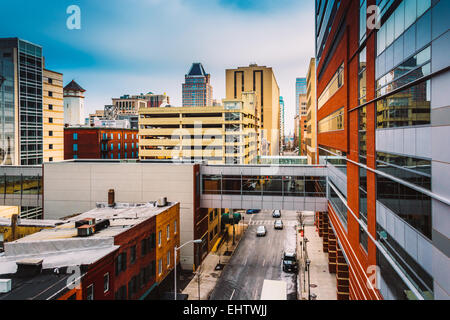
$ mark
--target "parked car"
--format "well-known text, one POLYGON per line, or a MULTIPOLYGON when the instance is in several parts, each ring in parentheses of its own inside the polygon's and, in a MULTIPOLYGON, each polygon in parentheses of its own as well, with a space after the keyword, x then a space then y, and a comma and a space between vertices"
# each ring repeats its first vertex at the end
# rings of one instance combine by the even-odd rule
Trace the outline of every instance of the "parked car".
POLYGON ((274 223, 274 229, 283 229, 283 224, 282 220, 276 220, 274 223))
POLYGON ((265 226, 258 226, 256 233, 256 234, 258 237, 263 236, 267 235, 266 234, 266 230, 265 226))
POLYGON ((273 210, 272 215, 274 218, 280 218, 281 216, 281 211, 279 210, 273 210))
POLYGON ((292 252, 288 252, 286 250, 283 254, 282 263, 283 267, 282 267, 284 272, 297 272, 298 270, 298 264, 297 260, 296 253, 292 252))
POLYGON ((248 214, 256 214, 260 212, 260 210, 258 209, 250 209, 245 212, 248 214))

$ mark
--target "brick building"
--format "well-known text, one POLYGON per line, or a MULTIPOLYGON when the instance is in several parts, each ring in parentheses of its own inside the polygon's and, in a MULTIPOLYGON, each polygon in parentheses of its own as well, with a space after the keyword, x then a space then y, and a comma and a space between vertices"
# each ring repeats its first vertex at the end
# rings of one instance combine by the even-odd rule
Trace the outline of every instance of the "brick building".
POLYGON ((64 131, 64 160, 73 159, 137 159, 139 155, 139 143, 138 130, 134 129, 124 129, 105 127, 66 127, 64 131))
POLYGON ((1 269, 0 280, 6 281, 11 280, 12 286, 8 292, 0 293, 0 300, 22 299, 99 300, 131 300, 157 298, 162 292, 156 288, 162 286, 174 266, 173 254, 175 246, 180 246, 179 229, 179 203, 167 203, 157 206, 155 202, 138 204, 122 203, 114 203, 114 193, 110 192, 109 203, 98 203, 97 208, 65 220, 54 228, 38 232, 13 242, 5 243, 5 253, 0 257, 1 269), (157 239, 157 230, 164 231, 164 238, 157 239), (77 280, 76 285, 71 286, 73 280, 77 280), (23 260, 25 254, 27 259, 23 260))

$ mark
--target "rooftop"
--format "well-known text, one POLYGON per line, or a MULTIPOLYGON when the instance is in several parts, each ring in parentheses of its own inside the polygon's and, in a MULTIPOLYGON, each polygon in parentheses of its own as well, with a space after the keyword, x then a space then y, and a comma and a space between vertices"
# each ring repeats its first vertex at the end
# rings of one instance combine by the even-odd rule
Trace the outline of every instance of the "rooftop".
POLYGON ((69 84, 64 87, 64 90, 68 90, 75 91, 85 92, 86 90, 82 88, 79 84, 74 81, 76 80, 72 80, 69 84))
POLYGON ((188 76, 206 76, 207 74, 202 64, 200 63, 193 63, 189 72, 187 75, 188 76))

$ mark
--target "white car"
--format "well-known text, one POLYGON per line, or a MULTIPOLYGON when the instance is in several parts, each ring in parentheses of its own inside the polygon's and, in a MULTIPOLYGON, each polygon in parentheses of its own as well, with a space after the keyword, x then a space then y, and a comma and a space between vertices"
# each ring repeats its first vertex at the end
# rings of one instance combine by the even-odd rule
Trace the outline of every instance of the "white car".
POLYGON ((274 218, 280 218, 281 216, 281 211, 279 210, 273 210, 272 215, 274 218))
POLYGON ((256 234, 258 237, 263 236, 267 235, 266 234, 266 230, 265 226, 258 226, 256 233, 256 234))

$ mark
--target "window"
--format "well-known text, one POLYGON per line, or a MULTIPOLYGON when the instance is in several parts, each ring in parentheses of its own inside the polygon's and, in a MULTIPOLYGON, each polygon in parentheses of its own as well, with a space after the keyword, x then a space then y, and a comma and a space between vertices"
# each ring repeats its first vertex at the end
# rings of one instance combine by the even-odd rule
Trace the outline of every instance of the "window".
POLYGON ((159 231, 158 238, 158 245, 161 246, 162 235, 162 231, 159 231))
POLYGON ((114 140, 114 134, 112 133, 110 135, 112 140, 113 138, 114 140))
POLYGON ((77 155, 73 155, 73 159, 78 159, 78 156, 77 155))
POLYGON ((320 109, 344 84, 344 63, 342 63, 342 64, 338 69, 320 96, 318 100, 318 109, 320 109))
POLYGON ((358 77, 359 97, 359 103, 360 105, 365 103, 366 101, 366 53, 366 49, 364 46, 364 49, 360 52, 359 57, 359 73, 358 77))
POLYGON ((428 80, 392 95, 377 101, 377 113, 376 117, 377 125, 377 129, 386 128, 400 127, 424 125, 430 124, 431 117, 430 112, 431 103, 430 80, 428 80))
POLYGON ((171 239, 170 238, 170 225, 167 225, 166 230, 167 236, 167 240, 171 239))
POLYGON ((366 0, 360 0, 360 12, 359 10, 360 18, 360 42, 362 42, 365 40, 367 28, 367 5, 366 0))
POLYGON ((119 133, 118 135, 118 139, 121 139, 121 134, 119 133))
POLYGON ((108 292, 109 290, 109 273, 106 273, 104 276, 104 293, 108 292))
POLYGON ((73 144, 73 150, 74 152, 78 151, 78 145, 77 144, 73 144))
POLYGON ((49 123, 53 123, 53 118, 50 117, 49 119, 49 123))
POLYGON ((167 253, 167 267, 171 266, 170 265, 170 259, 171 253, 169 250, 167 253))
POLYGON ((162 268, 162 259, 159 259, 158 266, 158 274, 161 275, 163 271, 162 268))
POLYGON ((78 134, 77 133, 73 133, 73 140, 76 140, 74 141, 78 140, 78 134))
POLYGON ((174 224, 174 234, 178 233, 177 232, 177 222, 175 219, 174 224))
POLYGON ((53 131, 49 131, 49 136, 53 136, 53 131))
POLYGON ((53 92, 51 91, 49 91, 48 94, 49 97, 53 97, 53 92))
POLYGON ((53 162, 53 157, 49 157, 49 162, 53 162))
POLYGON ((49 110, 53 110, 53 105, 51 104, 48 105, 49 110))
POLYGON ((359 226, 359 235, 360 243, 366 252, 368 252, 368 236, 367 234, 361 226, 359 226))
POLYGON ((86 300, 94 300, 94 284, 92 284, 88 286, 86 290, 87 294, 86 292, 86 300))
POLYGON ((111 143, 110 148, 111 151, 115 150, 114 149, 114 145, 115 144, 111 143))
POLYGON ((148 240, 144 239, 142 240, 141 241, 141 256, 144 257, 147 253, 148 249, 147 251, 147 241, 148 240))
POLYGON ((53 150, 53 144, 49 144, 49 149, 52 150, 53 150))
POLYGON ((53 79, 52 78, 48 78, 48 82, 49 84, 53 84, 53 79))
POLYGON ((344 108, 342 108, 319 121, 318 128, 318 132, 321 133, 329 132, 334 131, 344 130, 344 108))
POLYGON ((136 245, 134 245, 133 247, 132 245, 130 252, 131 250, 130 255, 130 263, 131 265, 135 263, 136 259, 136 245))

